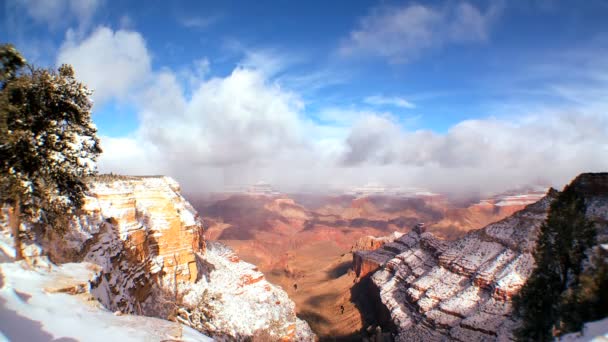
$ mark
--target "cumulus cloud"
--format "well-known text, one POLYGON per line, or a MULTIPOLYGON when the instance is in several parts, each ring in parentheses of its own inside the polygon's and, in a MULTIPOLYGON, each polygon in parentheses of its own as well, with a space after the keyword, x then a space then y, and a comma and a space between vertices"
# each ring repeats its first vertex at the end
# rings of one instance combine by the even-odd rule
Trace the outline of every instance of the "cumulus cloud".
POLYGON ((359 164, 365 161, 375 164, 387 164, 394 160, 394 155, 395 151, 393 145, 400 134, 399 128, 391 121, 387 118, 374 115, 368 115, 360 119, 353 127, 346 141, 348 149, 344 157, 344 163, 350 166, 359 164))
POLYGON ((415 108, 415 105, 411 102, 403 98, 395 96, 389 97, 391 96, 373 95, 365 98, 364 101, 367 104, 374 105, 378 106, 387 105, 403 108, 415 108))
MULTIPOLYGON (((100 171, 109 172, 119 164, 115 161, 122 159, 125 163, 151 166, 147 173, 168 173, 191 185, 208 189, 221 189, 224 185, 239 183, 244 184, 266 178, 274 170, 303 167, 313 159, 313 144, 306 137, 304 131, 311 125, 301 116, 302 104, 299 97, 267 79, 262 71, 238 67, 225 77, 200 80, 197 87, 187 93, 174 72, 167 70, 154 74, 154 80, 138 96, 140 126, 133 138, 125 140, 107 140, 116 147, 111 149, 113 156, 108 158, 102 157, 100 161, 100 171), (146 162, 133 157, 132 151, 137 151, 135 147, 145 150, 146 162), (151 160, 163 160, 157 164, 151 160)), ((112 172, 130 169, 125 165, 112 172)))
POLYGON ((143 111, 142 132, 149 141, 157 145, 163 153, 173 160, 196 164, 221 166, 254 162, 263 163, 295 150, 303 143, 300 131, 299 110, 301 105, 297 97, 281 89, 276 85, 266 83, 261 73, 248 69, 238 68, 225 78, 213 78, 203 83, 193 93, 191 99, 186 99, 166 95, 182 93, 175 81, 163 80, 171 74, 160 76, 152 94, 146 97, 143 111), (162 91, 162 100, 156 100, 156 91, 162 91), (164 104, 169 99, 176 100, 177 103, 164 104))
POLYGON ((67 63, 73 65, 79 78, 87 84, 95 91, 93 97, 96 102, 102 102, 113 97, 121 98, 127 95, 132 88, 139 84, 151 73, 151 58, 144 39, 138 32, 123 30, 114 31, 107 27, 98 27, 90 36, 80 41, 72 31, 68 31, 66 38, 59 51, 57 59, 57 64, 67 63))
POLYGON ((500 11, 500 6, 496 4, 492 5, 484 12, 469 3, 463 2, 455 5, 451 3, 441 8, 415 4, 411 4, 400 7, 381 7, 373 9, 370 14, 362 18, 357 26, 341 44, 337 52, 343 56, 374 56, 386 58, 392 63, 406 63, 416 58, 422 53, 433 48, 452 43, 481 42, 487 40, 491 24, 500 11))

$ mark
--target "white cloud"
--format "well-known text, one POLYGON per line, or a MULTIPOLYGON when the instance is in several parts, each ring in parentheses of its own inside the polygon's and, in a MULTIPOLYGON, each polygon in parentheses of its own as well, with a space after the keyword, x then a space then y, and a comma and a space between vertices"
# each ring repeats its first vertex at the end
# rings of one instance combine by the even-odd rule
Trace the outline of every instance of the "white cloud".
POLYGON ((377 106, 388 105, 403 108, 415 108, 415 105, 411 102, 403 98, 395 96, 391 97, 384 96, 380 95, 372 95, 374 96, 369 96, 364 99, 364 102, 368 104, 377 106))
MULTIPOLYGON (((169 157, 179 162, 185 161, 193 164, 221 166, 253 162, 264 163, 299 148, 302 142, 299 113, 301 104, 297 97, 266 81, 260 71, 238 68, 225 78, 214 78, 202 83, 198 89, 194 90, 191 99, 178 101, 181 105, 166 106, 155 101, 156 93, 146 101, 142 126, 142 132, 151 143, 158 144, 159 149, 169 157)), ((164 101, 177 91, 177 86, 174 82, 171 91, 162 91, 164 101)), ((155 85, 151 89, 163 89, 163 86, 155 85)), ((161 74, 159 82, 164 78, 161 74)))
POLYGON ((349 166, 386 164, 403 166, 403 170, 425 170, 419 177, 419 184, 442 190, 472 190, 476 187, 483 191, 503 190, 511 186, 539 182, 561 185, 580 172, 604 170, 608 168, 608 161, 600 157, 608 152, 608 117, 603 114, 552 111, 539 115, 526 115, 518 118, 500 119, 491 118, 464 121, 453 126, 445 135, 426 131, 405 131, 385 118, 367 118, 355 127, 346 140, 348 147, 343 158, 344 163, 349 166))
POLYGON ((194 69, 194 75, 199 78, 202 78, 208 74, 210 70, 210 61, 206 58, 202 58, 197 60, 196 59, 193 63, 194 69))
POLYGON ((243 51, 245 56, 239 64, 242 68, 254 69, 264 73, 267 77, 271 77, 286 69, 290 65, 296 62, 296 57, 279 53, 275 51, 267 49, 248 49, 243 51))
POLYGON ((208 58, 204 57, 204 58, 195 59, 191 64, 186 66, 179 69, 176 73, 178 77, 179 81, 183 82, 188 85, 188 89, 195 89, 199 87, 201 83, 209 74, 211 70, 211 63, 208 58))
MULTIPOLYGON (((100 159, 100 169, 104 172, 123 172, 142 171, 140 165, 149 167, 147 174, 165 172, 198 189, 220 189, 226 184, 254 182, 270 174, 272 179, 285 178, 281 170, 301 167, 303 170, 316 164, 316 144, 307 139, 306 133, 314 134, 315 126, 301 116, 302 104, 298 97, 265 78, 265 74, 259 70, 237 67, 229 76, 200 81, 198 87, 192 90, 192 95, 188 98, 175 73, 166 70, 155 75, 155 79, 139 97, 140 125, 136 135, 128 139, 107 139, 112 145, 109 149, 104 145, 104 154, 111 153, 113 157, 100 159), (133 156, 141 153, 147 160, 133 156), (124 160, 121 166, 119 160, 124 160)), ((325 141, 318 143, 330 149, 331 143, 325 141)))
POLYGON ((70 20, 74 19, 82 26, 88 26, 97 9, 101 7, 103 0, 26 0, 18 2, 26 11, 30 17, 39 22, 47 24, 52 28, 63 26, 70 20))
POLYGON ((405 63, 414 59, 427 50, 449 43, 480 42, 487 39, 491 23, 498 14, 501 7, 495 3, 483 12, 468 3, 464 2, 454 6, 452 3, 442 8, 438 8, 416 4, 412 4, 399 7, 382 7, 373 9, 369 15, 361 19, 356 29, 350 32, 349 37, 343 41, 338 50, 342 56, 375 56, 387 58, 391 63, 405 63))
POLYGON ((115 137, 101 136, 100 141, 103 151, 98 161, 98 167, 101 173, 119 173, 133 175, 153 175, 164 174, 169 171, 169 168, 165 168, 163 162, 159 159, 160 155, 152 145, 143 144, 141 138, 137 136, 115 137))
POLYGON ((368 115, 363 117, 355 124, 346 140, 346 144, 349 148, 344 156, 344 163, 350 166, 359 164, 363 162, 369 162, 382 165, 392 162, 395 158, 395 151, 393 145, 400 135, 400 130, 389 118, 373 115, 368 115))
POLYGON ((106 27, 99 27, 89 36, 83 40, 78 40, 72 31, 68 31, 65 42, 61 46, 57 59, 57 64, 67 63, 74 66, 78 78, 95 90, 93 97, 96 102, 102 102, 113 97, 122 98, 129 94, 133 87, 139 84, 151 73, 151 58, 144 39, 138 32, 122 30, 115 31, 106 27))
POLYGON ((519 116, 465 120, 453 126, 445 133, 405 129, 392 114, 346 108, 323 108, 315 121, 305 118, 305 110, 298 95, 281 88, 262 71, 250 68, 238 67, 225 77, 199 80, 190 97, 174 72, 165 70, 156 74, 153 82, 139 95, 140 127, 134 136, 122 139, 103 138, 105 152, 99 164, 102 171, 155 174, 163 173, 176 177, 190 192, 220 190, 227 186, 248 184, 263 179, 284 190, 321 190, 329 187, 359 185, 374 181, 388 185, 425 187, 435 191, 472 192, 488 193, 530 184, 554 185, 560 187, 580 172, 607 170, 608 162, 603 156, 608 153, 608 117, 602 112, 549 109, 541 112, 523 113, 519 116))
POLYGON ((608 162, 603 156, 608 153, 608 119, 607 115, 552 110, 537 114, 524 114, 518 117, 488 118, 462 121, 443 133, 420 130, 411 131, 396 123, 396 118, 388 114, 352 110, 329 109, 322 112, 322 123, 312 122, 303 116, 303 108, 297 96, 268 81, 261 72, 251 69, 237 68, 229 76, 203 81, 188 99, 175 75, 167 71, 158 74, 155 81, 141 97, 140 128, 134 138, 112 141, 113 146, 103 146, 105 150, 101 163, 102 171, 156 174, 165 173, 174 176, 190 191, 222 190, 224 186, 249 184, 263 179, 285 190, 302 190, 325 189, 331 186, 350 186, 375 181, 388 185, 425 187, 435 191, 482 192, 500 191, 523 185, 541 183, 560 187, 580 172, 607 170, 608 162))
MULTIPOLYGON (((350 106, 316 109, 314 119, 307 112, 300 95, 282 87, 275 75, 284 73, 285 58, 266 53, 267 58, 247 58, 226 76, 209 78, 207 59, 201 59, 191 65, 193 82, 182 76, 179 70, 150 71, 149 60, 138 76, 121 83, 124 89, 138 88, 132 93, 138 107, 139 127, 131 136, 119 138, 102 137, 103 156, 100 161, 100 170, 136 174, 167 174, 177 178, 189 192, 221 190, 226 186, 246 184, 265 180, 284 190, 311 190, 339 186, 359 185, 374 181, 388 185, 425 187, 437 191, 458 191, 490 192, 538 182, 560 186, 580 172, 607 170, 608 164, 608 118, 603 96, 587 102, 588 106, 520 112, 518 116, 489 117, 457 123, 444 133, 407 129, 401 117, 350 106)), ((133 46, 117 43, 131 40, 141 43, 140 54, 150 57, 138 33, 100 28, 88 38, 69 47, 80 53, 115 44, 120 53, 110 59, 115 61, 132 59, 121 55, 133 46)), ((388 104, 407 108, 407 99, 377 95, 366 99, 369 104, 388 104)), ((575 86, 576 91, 568 90, 573 98, 589 100, 597 96, 575 86)), ((113 67, 94 62, 84 70, 96 70, 99 64, 108 70, 113 67)), ((121 96, 112 87, 105 96, 121 96)))

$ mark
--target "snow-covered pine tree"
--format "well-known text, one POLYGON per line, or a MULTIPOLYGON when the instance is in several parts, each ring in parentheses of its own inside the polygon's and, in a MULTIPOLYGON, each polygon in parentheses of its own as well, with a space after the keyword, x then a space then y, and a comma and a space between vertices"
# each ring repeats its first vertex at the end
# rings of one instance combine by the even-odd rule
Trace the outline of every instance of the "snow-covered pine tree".
POLYGON ((59 230, 65 227, 57 223, 81 206, 86 186, 84 178, 95 173, 95 160, 101 152, 95 128, 91 120, 91 91, 83 84, 75 79, 73 67, 64 64, 56 71, 28 65, 16 49, 10 45, 1 45, 0 50, 0 87, 0 203, 11 205, 10 224, 14 234, 17 259, 23 259, 21 248, 21 221, 26 220, 59 230))
POLYGON ((518 296, 514 297, 514 307, 523 324, 516 332, 519 341, 552 341, 555 335, 580 330, 592 309, 582 301, 580 294, 589 289, 582 288, 581 278, 584 261, 587 257, 587 253, 596 243, 596 234, 595 227, 586 217, 586 206, 583 196, 570 184, 558 196, 551 205, 546 222, 542 226, 534 255, 536 267, 518 296))

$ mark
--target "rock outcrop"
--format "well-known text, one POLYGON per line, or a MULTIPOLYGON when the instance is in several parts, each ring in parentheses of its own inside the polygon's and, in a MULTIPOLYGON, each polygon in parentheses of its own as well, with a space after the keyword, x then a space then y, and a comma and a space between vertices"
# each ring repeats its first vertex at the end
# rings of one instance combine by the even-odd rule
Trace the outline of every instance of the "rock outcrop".
POLYGON ((61 239, 51 239, 42 247, 55 259, 69 255, 75 260, 91 262, 102 267, 99 275, 91 284, 91 293, 110 310, 175 319, 217 339, 246 340, 261 332, 276 340, 315 340, 307 324, 296 318, 294 304, 283 290, 269 283, 256 267, 242 261, 231 251, 214 243, 212 248, 207 248, 199 215, 181 195, 178 184, 169 177, 105 177, 91 181, 83 210, 61 239))
MULTIPOLYGON (((546 218, 549 205, 558 193, 551 189, 544 198, 509 217, 479 230, 473 231, 453 242, 440 241, 428 232, 413 231, 373 252, 357 252, 363 263, 379 264, 380 269, 370 277, 379 292, 382 305, 388 310, 399 341, 441 341, 445 340, 466 341, 506 341, 512 339, 512 332, 519 322, 512 316, 511 299, 526 282, 534 267, 533 253, 540 228, 546 218)), ((604 244, 608 236, 608 174, 583 174, 572 182, 583 195, 587 205, 587 216, 597 225, 599 242, 604 244)))
POLYGON ((408 341, 413 340, 438 341, 448 339, 460 341, 508 340, 515 323, 510 316, 510 299, 521 287, 531 273, 534 262, 532 252, 539 229, 546 216, 553 193, 545 198, 510 217, 480 230, 471 232, 462 238, 453 242, 443 242, 427 232, 413 231, 392 243, 371 254, 375 262, 382 264, 381 269, 370 277, 379 290, 382 303, 388 310, 398 334, 398 340, 408 341))
POLYGON ((366 236, 358 240, 353 247, 353 269, 357 277, 360 278, 364 277, 369 274, 374 272, 382 265, 402 250, 399 248, 400 242, 397 240, 404 235, 403 233, 395 232, 393 234, 383 237, 366 236))
POLYGON ((392 242, 396 239, 402 236, 405 233, 398 232, 394 232, 387 236, 378 237, 370 236, 365 236, 357 240, 353 246, 352 245, 351 251, 355 252, 356 251, 360 251, 375 250, 383 246, 384 244, 392 242))

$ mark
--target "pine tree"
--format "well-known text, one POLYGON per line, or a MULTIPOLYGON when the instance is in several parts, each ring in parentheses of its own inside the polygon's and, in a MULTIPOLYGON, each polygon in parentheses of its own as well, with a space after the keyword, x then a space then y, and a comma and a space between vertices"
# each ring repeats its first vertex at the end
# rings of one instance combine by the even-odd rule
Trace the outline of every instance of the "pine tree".
POLYGON ((57 71, 38 68, 26 64, 19 52, 9 45, 1 45, 0 50, 0 78, 0 171, 2 176, 0 180, 0 201, 12 206, 11 225, 15 240, 17 259, 22 259, 21 242, 21 220, 41 223, 56 229, 65 228, 57 223, 82 205, 85 189, 84 177, 95 173, 94 161, 101 152, 95 128, 91 120, 91 91, 75 79, 73 67, 63 64, 57 71))
POLYGON ((587 252, 595 243, 595 230, 592 224, 585 216, 586 206, 583 198, 573 186, 567 186, 564 190, 551 205, 546 222, 541 227, 540 234, 534 256, 536 267, 518 296, 514 297, 515 312, 523 320, 523 326, 515 332, 519 340, 526 341, 552 341, 555 334, 580 330, 584 321, 586 308, 582 305, 580 294, 582 290, 581 280, 582 266, 587 252))

